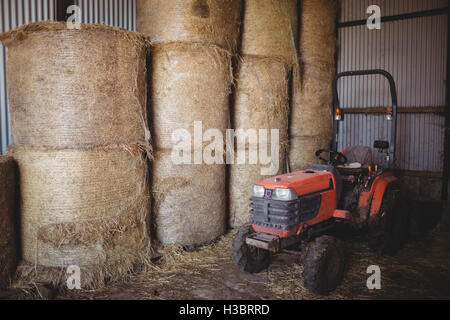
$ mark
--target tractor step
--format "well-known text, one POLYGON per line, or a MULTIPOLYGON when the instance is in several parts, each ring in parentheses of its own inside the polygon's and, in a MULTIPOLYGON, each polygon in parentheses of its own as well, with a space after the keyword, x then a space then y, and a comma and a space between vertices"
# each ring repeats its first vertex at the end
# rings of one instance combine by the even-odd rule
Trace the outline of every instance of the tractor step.
POLYGON ((276 236, 262 233, 255 233, 246 238, 246 243, 251 246, 270 251, 275 252, 275 253, 280 251, 280 238, 276 236))

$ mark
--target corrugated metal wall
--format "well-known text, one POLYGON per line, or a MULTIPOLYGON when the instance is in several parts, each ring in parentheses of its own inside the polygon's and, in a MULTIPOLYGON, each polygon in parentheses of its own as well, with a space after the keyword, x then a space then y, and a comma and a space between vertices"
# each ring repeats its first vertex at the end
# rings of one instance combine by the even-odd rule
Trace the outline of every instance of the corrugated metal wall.
POLYGON ((136 27, 136 0, 75 0, 74 4, 80 6, 82 13, 82 23, 100 23, 123 28, 129 30, 135 31, 136 27))
MULTIPOLYGON (((77 0, 73 2, 81 8, 81 19, 83 23, 103 23, 109 25, 120 27, 130 30, 135 30, 136 0, 77 0)), ((27 23, 45 20, 56 20, 56 6, 57 0, 0 0, 0 32, 4 32, 27 23)), ((0 44, 0 153, 6 153, 7 146, 12 143, 7 102, 6 79, 6 59, 7 49, 0 44)))
POLYGON ((341 5, 340 22, 344 22, 367 19, 366 9, 371 5, 379 5, 382 11, 382 16, 389 16, 409 13, 447 7, 447 0, 341 0, 341 5))
MULTIPOLYGON (((339 28, 338 72, 353 70, 381 68, 391 73, 396 81, 399 107, 440 107, 445 105, 446 66, 447 48, 447 14, 416 18, 382 23, 381 30, 369 30, 365 25, 339 28)), ((441 114, 426 113, 407 114, 403 113, 398 116, 397 149, 397 167, 407 170, 432 171, 443 171, 444 118, 441 114)), ((382 107, 391 106, 389 87, 386 80, 380 76, 373 77, 354 77, 340 80, 339 85, 340 102, 343 108, 372 107, 382 107)), ((382 16, 388 16, 447 7, 447 0, 341 0, 341 13, 340 22, 344 22, 367 19, 367 6, 375 4, 380 6, 382 16)), ((390 123, 384 120, 384 115, 347 114, 341 125, 338 148, 342 149, 350 145, 363 145, 372 146, 375 139, 390 139, 390 123)), ((377 160, 381 159, 374 149, 377 160)))

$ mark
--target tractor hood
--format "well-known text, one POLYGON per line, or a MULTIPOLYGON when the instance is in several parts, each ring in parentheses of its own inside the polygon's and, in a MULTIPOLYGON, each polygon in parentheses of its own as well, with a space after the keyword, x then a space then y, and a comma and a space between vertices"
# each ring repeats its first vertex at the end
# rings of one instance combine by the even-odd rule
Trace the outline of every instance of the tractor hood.
POLYGON ((268 189, 273 189, 278 187, 283 188, 293 188, 297 193, 299 195, 307 194, 330 189, 333 187, 333 175, 329 172, 325 171, 311 170, 303 170, 273 177, 263 180, 256 184, 261 185, 268 189))

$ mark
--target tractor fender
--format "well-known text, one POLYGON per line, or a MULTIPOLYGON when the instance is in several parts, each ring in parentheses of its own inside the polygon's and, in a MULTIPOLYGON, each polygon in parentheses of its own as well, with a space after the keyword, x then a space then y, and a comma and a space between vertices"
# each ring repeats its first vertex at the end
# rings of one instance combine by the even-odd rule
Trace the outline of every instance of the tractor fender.
POLYGON ((377 214, 380 210, 385 192, 388 186, 394 182, 398 180, 397 178, 390 173, 386 173, 381 175, 375 179, 373 183, 369 192, 370 194, 370 208, 369 215, 370 217, 377 214))

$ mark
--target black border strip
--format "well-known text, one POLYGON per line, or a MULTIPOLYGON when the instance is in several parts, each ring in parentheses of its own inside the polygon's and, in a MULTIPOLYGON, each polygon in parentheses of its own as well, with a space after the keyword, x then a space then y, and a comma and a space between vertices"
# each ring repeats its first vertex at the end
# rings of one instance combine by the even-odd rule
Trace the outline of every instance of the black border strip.
POLYGON ((446 97, 445 120, 444 145, 444 161, 443 170, 442 183, 441 200, 448 201, 448 186, 450 179, 450 78, 450 46, 449 48, 450 40, 450 21, 448 21, 447 32, 447 43, 448 41, 447 50, 447 61, 446 80, 446 97))
MULTIPOLYGON (((422 11, 391 16, 381 17, 381 22, 389 22, 402 20, 416 18, 432 16, 439 15, 448 14, 448 8, 440 8, 437 9, 422 11)), ((367 19, 362 20, 358 20, 338 23, 338 28, 350 27, 357 26, 365 25, 367 23, 367 19)))

